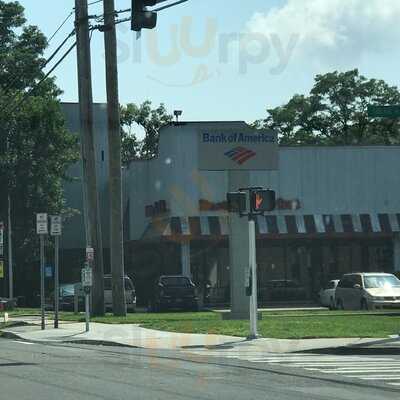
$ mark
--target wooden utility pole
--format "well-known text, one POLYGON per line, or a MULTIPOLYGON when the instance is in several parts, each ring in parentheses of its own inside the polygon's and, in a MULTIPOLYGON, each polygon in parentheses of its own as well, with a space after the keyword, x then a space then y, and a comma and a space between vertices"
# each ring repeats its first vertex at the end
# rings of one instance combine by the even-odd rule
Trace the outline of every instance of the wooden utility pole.
POLYGON ((117 52, 116 32, 115 23, 115 9, 114 0, 103 0, 104 10, 104 28, 106 71, 106 76, 108 123, 109 163, 109 182, 110 204, 110 249, 112 280, 112 289, 113 311, 114 315, 121 316, 126 316, 126 303, 124 285, 124 267, 123 244, 122 211, 122 188, 121 165, 121 146, 118 83, 117 52))
POLYGON ((103 253, 100 218, 99 198, 97 188, 97 181, 93 121, 93 105, 91 71, 91 60, 88 11, 88 0, 75 0, 76 27, 77 47, 80 120, 81 140, 82 150, 84 197, 86 235, 87 247, 94 247, 92 309, 92 314, 96 316, 104 315, 104 278, 103 253))

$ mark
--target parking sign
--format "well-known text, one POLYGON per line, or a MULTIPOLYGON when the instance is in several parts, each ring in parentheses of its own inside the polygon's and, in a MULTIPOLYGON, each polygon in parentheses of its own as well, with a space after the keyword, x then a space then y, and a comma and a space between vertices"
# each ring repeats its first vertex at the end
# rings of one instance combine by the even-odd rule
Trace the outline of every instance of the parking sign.
POLYGON ((62 231, 62 220, 61 216, 57 215, 53 215, 55 216, 51 216, 51 225, 50 232, 52 236, 60 236, 62 231))
POLYGON ((36 214, 36 220, 37 234, 39 234, 43 235, 48 234, 48 218, 46 213, 38 213, 40 214, 36 214))

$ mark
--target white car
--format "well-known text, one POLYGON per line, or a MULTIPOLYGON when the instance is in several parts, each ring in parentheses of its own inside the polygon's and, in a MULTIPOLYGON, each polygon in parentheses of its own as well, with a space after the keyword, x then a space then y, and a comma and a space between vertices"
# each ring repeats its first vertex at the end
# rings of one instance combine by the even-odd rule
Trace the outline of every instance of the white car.
POLYGON ((340 281, 336 289, 336 306, 340 309, 358 309, 373 310, 377 308, 392 308, 396 307, 400 308, 400 280, 392 274, 384 273, 352 273, 350 274, 345 274, 340 281))
MULTIPOLYGON (((136 312, 136 295, 135 288, 131 279, 127 276, 125 276, 124 280, 125 292, 126 304, 128 312, 136 312)), ((104 294, 105 306, 106 310, 112 310, 112 275, 104 275, 104 294)))
POLYGON ((320 304, 323 306, 328 307, 331 309, 334 309, 336 304, 335 295, 336 288, 339 282, 339 280, 331 280, 320 290, 319 295, 320 304))

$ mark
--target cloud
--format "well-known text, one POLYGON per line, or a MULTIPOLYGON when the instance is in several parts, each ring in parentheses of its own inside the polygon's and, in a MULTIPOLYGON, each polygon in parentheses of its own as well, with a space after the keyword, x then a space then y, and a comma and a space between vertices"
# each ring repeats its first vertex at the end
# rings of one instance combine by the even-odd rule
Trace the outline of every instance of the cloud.
POLYGON ((400 0, 287 0, 282 7, 274 7, 267 11, 254 13, 246 28, 251 32, 261 33, 269 36, 273 34, 277 35, 283 43, 287 43, 292 35, 300 35, 295 52, 295 56, 311 57, 311 61, 316 61, 324 63, 345 63, 358 60, 368 53, 383 54, 397 49, 400 38, 400 0))

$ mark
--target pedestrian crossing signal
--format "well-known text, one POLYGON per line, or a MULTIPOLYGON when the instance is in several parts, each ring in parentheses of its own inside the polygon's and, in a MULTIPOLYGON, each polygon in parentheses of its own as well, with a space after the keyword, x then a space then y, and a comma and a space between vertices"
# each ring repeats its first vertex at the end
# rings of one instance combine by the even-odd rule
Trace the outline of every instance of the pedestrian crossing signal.
POLYGON ((256 190, 251 193, 251 211, 256 213, 269 212, 274 210, 276 206, 276 198, 275 191, 269 190, 256 190))

